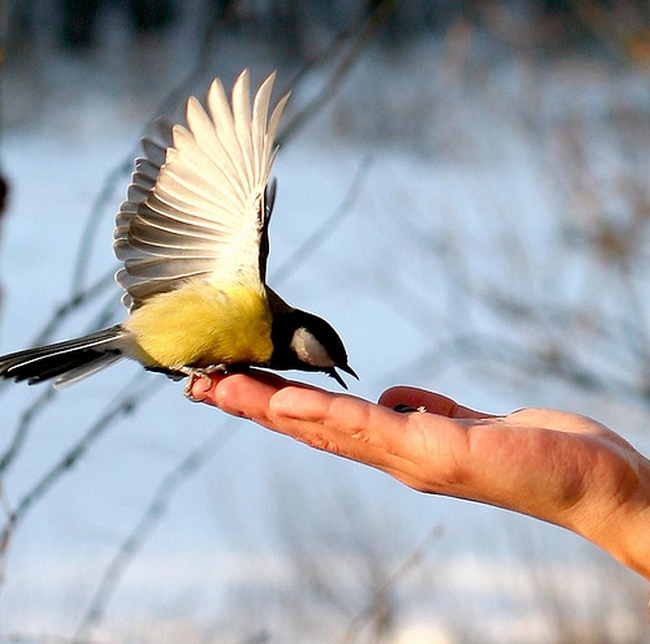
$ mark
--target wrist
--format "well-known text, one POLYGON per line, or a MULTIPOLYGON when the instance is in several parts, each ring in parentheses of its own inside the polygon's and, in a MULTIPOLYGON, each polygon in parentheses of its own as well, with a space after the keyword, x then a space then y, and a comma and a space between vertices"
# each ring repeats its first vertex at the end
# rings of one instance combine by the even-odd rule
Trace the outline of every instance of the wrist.
POLYGON ((636 481, 632 491, 624 502, 615 503, 608 521, 604 522, 608 527, 603 544, 606 550, 622 563, 650 581, 650 462, 639 454, 635 469, 636 481))
POLYGON ((620 562, 650 581, 650 462, 633 449, 626 457, 626 468, 618 468, 618 476, 612 477, 607 481, 605 476, 597 476, 591 480, 590 491, 580 504, 580 510, 566 526, 571 528, 603 549, 620 562))
POLYGON ((641 575, 650 582, 650 500, 649 505, 645 508, 636 516, 631 521, 630 529, 626 531, 625 537, 623 541, 623 550, 620 554, 614 553, 624 564, 641 575))

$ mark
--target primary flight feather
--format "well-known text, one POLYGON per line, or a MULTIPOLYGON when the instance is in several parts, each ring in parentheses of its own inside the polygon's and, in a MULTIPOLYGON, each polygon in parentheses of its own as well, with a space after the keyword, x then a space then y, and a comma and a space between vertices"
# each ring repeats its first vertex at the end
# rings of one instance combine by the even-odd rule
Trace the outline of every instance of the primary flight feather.
POLYGON ((56 386, 71 384, 125 357, 140 361, 146 368, 177 377, 256 366, 277 369, 297 369, 326 372, 345 387, 337 367, 353 375, 343 343, 334 329, 323 319, 290 306, 267 286, 268 227, 275 194, 275 182, 269 180, 276 151, 275 137, 288 94, 269 111, 275 72, 257 89, 251 109, 249 72, 244 70, 233 85, 230 104, 220 80, 213 81, 207 94, 206 110, 194 96, 187 101, 187 127, 178 124, 163 133, 162 142, 146 137, 142 142, 144 155, 136 160, 132 180, 116 218, 114 252, 123 263, 115 278, 125 291, 122 299, 130 314, 124 323, 82 337, 0 357, 0 376, 35 383, 54 378, 56 386))

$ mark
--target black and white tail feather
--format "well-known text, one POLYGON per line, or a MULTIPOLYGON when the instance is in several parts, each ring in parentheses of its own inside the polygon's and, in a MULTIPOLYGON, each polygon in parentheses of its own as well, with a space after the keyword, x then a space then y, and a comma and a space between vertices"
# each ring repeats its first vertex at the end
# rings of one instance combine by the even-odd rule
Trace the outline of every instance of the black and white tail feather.
POLYGON ((55 388, 61 388, 73 384, 120 360, 124 356, 120 346, 128 333, 118 325, 75 339, 17 352, 0 357, 0 373, 3 377, 17 381, 26 381, 31 385, 54 378, 55 388))

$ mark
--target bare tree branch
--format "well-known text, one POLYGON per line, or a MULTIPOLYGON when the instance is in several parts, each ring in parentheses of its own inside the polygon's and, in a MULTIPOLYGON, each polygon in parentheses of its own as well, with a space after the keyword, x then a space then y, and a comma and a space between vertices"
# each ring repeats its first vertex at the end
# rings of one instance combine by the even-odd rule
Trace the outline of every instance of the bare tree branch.
POLYGON ((290 274, 295 273, 304 262, 312 256, 316 249, 323 246, 329 238, 338 228, 354 211, 353 209, 361 193, 365 179, 372 166, 373 160, 371 155, 367 155, 361 162, 350 183, 347 192, 338 207, 317 227, 309 235, 273 273, 274 282, 279 283, 286 279, 290 274))
MULTIPOLYGON (((46 634, 34 635, 30 635, 18 633, 13 633, 8 636, 8 641, 12 644, 80 644, 73 639, 73 638, 62 636, 46 634)), ((98 641, 85 640, 83 644, 107 644, 105 640, 98 641)))
MULTIPOLYGON (((341 58, 316 96, 290 119, 280 132, 277 139, 278 145, 283 145, 287 139, 293 136, 310 120, 332 100, 342 82, 364 48, 395 9, 398 0, 383 0, 376 9, 362 24, 352 41, 348 50, 341 58)), ((340 42, 335 41, 333 49, 342 48, 343 44, 342 38, 340 42)), ((303 72, 299 72, 298 79, 302 79, 303 72)))
POLYGON ((54 396, 57 391, 50 387, 44 390, 29 406, 23 413, 19 421, 12 440, 0 458, 0 478, 4 476, 5 472, 20 451, 28 435, 32 423, 35 418, 46 409, 46 405, 54 396))
MULTIPOLYGON (((137 154, 138 146, 130 150, 128 155, 110 171, 99 194, 96 198, 86 222, 79 246, 73 273, 71 296, 71 300, 78 300, 85 291, 84 286, 89 268, 90 254, 100 221, 111 202, 117 186, 131 172, 133 165, 133 159, 137 154)), ((159 115, 167 113, 176 107, 195 83, 207 70, 211 59, 210 50, 214 43, 217 31, 221 23, 219 16, 215 12, 200 39, 194 64, 181 83, 172 89, 154 112, 143 130, 143 134, 149 126, 159 115)))
POLYGON ((75 634, 73 641, 79 644, 87 641, 93 629, 97 627, 104 617, 105 611, 116 590, 125 571, 166 513, 174 495, 183 484, 200 470, 216 452, 223 448, 234 435, 234 431, 217 433, 193 450, 162 479, 149 505, 129 535, 122 543, 106 569, 96 589, 89 606, 75 634))
POLYGON ((11 538, 19 524, 23 521, 34 504, 42 499, 56 482, 67 472, 71 470, 77 462, 104 433, 119 419, 125 415, 133 412, 136 407, 158 390, 165 381, 161 378, 143 378, 142 373, 128 382, 123 391, 107 408, 101 416, 93 423, 79 440, 68 450, 64 456, 51 467, 31 489, 22 496, 8 518, 0 534, 0 543, 2 547, 0 554, 5 559, 11 538))
POLYGON ((388 600, 389 596, 393 593, 398 585, 416 566, 420 565, 431 545, 441 537, 443 530, 439 525, 434 525, 430 530, 420 545, 416 547, 402 563, 377 589, 367 606, 362 610, 351 620, 345 633, 341 640, 341 644, 352 644, 357 639, 359 631, 371 620, 377 615, 381 613, 382 607, 388 600))

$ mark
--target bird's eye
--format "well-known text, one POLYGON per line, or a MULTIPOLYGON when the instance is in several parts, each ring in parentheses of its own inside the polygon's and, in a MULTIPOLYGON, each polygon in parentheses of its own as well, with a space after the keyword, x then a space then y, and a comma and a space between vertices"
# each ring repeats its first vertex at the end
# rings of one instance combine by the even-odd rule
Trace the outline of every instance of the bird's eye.
POLYGON ((304 327, 299 327, 294 332, 291 341, 290 346, 300 361, 313 366, 324 368, 334 367, 335 363, 324 346, 309 330, 304 327))

